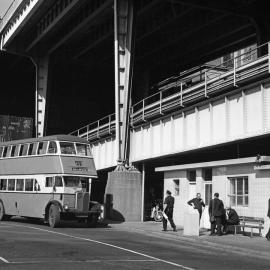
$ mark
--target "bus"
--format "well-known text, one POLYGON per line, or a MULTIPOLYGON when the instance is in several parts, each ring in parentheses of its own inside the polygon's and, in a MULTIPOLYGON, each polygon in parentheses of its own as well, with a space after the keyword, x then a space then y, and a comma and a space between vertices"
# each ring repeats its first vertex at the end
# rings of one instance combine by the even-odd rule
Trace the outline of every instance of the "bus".
POLYGON ((61 220, 69 220, 74 219, 80 222, 86 222, 93 227, 102 216, 102 207, 99 203, 90 201, 91 185, 92 179, 97 178, 97 174, 93 158, 91 154, 90 146, 87 140, 77 137, 69 135, 56 135, 37 138, 27 139, 0 143, 0 220, 8 219, 13 216, 19 216, 31 218, 41 218, 53 228, 59 226, 61 220))

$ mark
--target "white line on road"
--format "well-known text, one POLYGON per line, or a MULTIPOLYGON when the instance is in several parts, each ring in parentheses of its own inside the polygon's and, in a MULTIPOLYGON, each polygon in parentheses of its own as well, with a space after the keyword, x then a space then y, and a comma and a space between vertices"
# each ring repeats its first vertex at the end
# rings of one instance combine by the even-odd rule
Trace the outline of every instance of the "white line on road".
POLYGON ((139 252, 129 249, 107 243, 95 240, 88 238, 81 237, 75 236, 69 234, 57 232, 30 226, 18 225, 13 224, 13 226, 19 227, 23 227, 27 228, 41 231, 50 233, 67 237, 80 240, 86 241, 111 247, 121 250, 138 255, 154 260, 166 263, 167 264, 171 265, 187 270, 194 270, 196 269, 192 268, 179 264, 169 261, 165 260, 152 256, 139 252))
POLYGON ((9 261, 2 257, 0 257, 0 261, 4 262, 5 263, 9 263, 9 261))
POLYGON ((142 259, 141 261, 140 259, 136 260, 137 259, 131 260, 133 259, 124 260, 118 259, 120 260, 106 260, 108 259, 102 260, 96 259, 94 260, 52 260, 48 261, 44 260, 28 261, 20 261, 8 262, 11 264, 32 264, 49 263, 47 264, 56 263, 92 263, 111 262, 159 262, 158 260, 142 259))

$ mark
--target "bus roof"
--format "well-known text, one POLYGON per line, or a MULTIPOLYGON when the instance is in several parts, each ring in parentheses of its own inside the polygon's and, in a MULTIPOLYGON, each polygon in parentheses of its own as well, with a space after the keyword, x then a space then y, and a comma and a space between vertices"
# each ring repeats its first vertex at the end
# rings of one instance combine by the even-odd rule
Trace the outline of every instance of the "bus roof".
POLYGON ((60 134, 58 135, 54 135, 42 137, 37 138, 33 138, 18 140, 11 141, 5 142, 0 142, 0 146, 10 145, 19 144, 32 143, 36 142, 49 141, 66 141, 75 142, 84 143, 88 144, 89 142, 85 139, 76 136, 60 134))

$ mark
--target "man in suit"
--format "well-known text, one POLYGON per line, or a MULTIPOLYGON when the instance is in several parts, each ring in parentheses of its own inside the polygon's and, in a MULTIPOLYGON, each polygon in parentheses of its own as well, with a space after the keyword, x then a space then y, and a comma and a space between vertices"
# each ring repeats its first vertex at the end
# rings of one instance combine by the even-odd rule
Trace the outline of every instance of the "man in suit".
POLYGON ((166 215, 168 218, 163 217, 163 231, 167 231, 167 218, 170 223, 170 224, 173 229, 173 231, 177 231, 176 228, 176 227, 173 221, 173 214, 174 202, 174 198, 175 197, 171 196, 171 192, 168 190, 167 189, 166 194, 167 195, 164 201, 163 210, 166 215))
POLYGON ((215 193, 214 195, 214 199, 212 199, 210 200, 209 209, 209 213, 211 224, 211 234, 209 235, 215 235, 215 229, 217 226, 217 235, 220 236, 222 235, 221 229, 222 217, 223 213, 224 215, 224 205, 222 201, 222 200, 219 199, 219 193, 215 193), (214 220, 211 221, 211 217, 214 217, 214 220))
POLYGON ((239 217, 237 213, 234 209, 231 208, 231 206, 227 206, 226 208, 226 212, 227 218, 224 225, 224 231, 225 233, 229 233, 229 225, 238 225, 239 223, 239 217))
POLYGON ((188 201, 187 203, 191 206, 193 206, 193 208, 198 210, 199 214, 199 220, 201 219, 201 215, 202 215, 203 208, 205 208, 205 204, 201 198, 201 194, 199 193, 197 193, 196 198, 194 198, 188 201))
MULTIPOLYGON (((268 204, 268 211, 267 215, 270 219, 270 199, 269 197, 268 204)), ((270 240, 270 229, 269 227, 268 233, 266 234, 266 238, 269 242, 270 240)))

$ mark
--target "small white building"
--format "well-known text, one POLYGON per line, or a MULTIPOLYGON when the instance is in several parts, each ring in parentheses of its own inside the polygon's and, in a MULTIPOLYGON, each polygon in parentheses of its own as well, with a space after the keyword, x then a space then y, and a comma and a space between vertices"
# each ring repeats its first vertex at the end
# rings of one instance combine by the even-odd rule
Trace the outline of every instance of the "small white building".
POLYGON ((206 205, 202 218, 200 226, 206 228, 210 228, 208 209, 209 202, 215 192, 218 192, 220 199, 224 202, 224 206, 229 205, 236 210, 240 216, 247 216, 264 218, 265 222, 264 226, 263 235, 268 231, 269 225, 269 218, 267 217, 268 205, 268 200, 270 197, 270 157, 266 156, 254 157, 235 159, 189 164, 162 167, 156 168, 156 171, 164 172, 164 196, 167 189, 170 190, 175 198, 174 217, 175 223, 179 226, 183 226, 184 222, 184 213, 192 207, 187 204, 187 201, 195 197, 197 192, 201 193, 203 199, 206 205))

